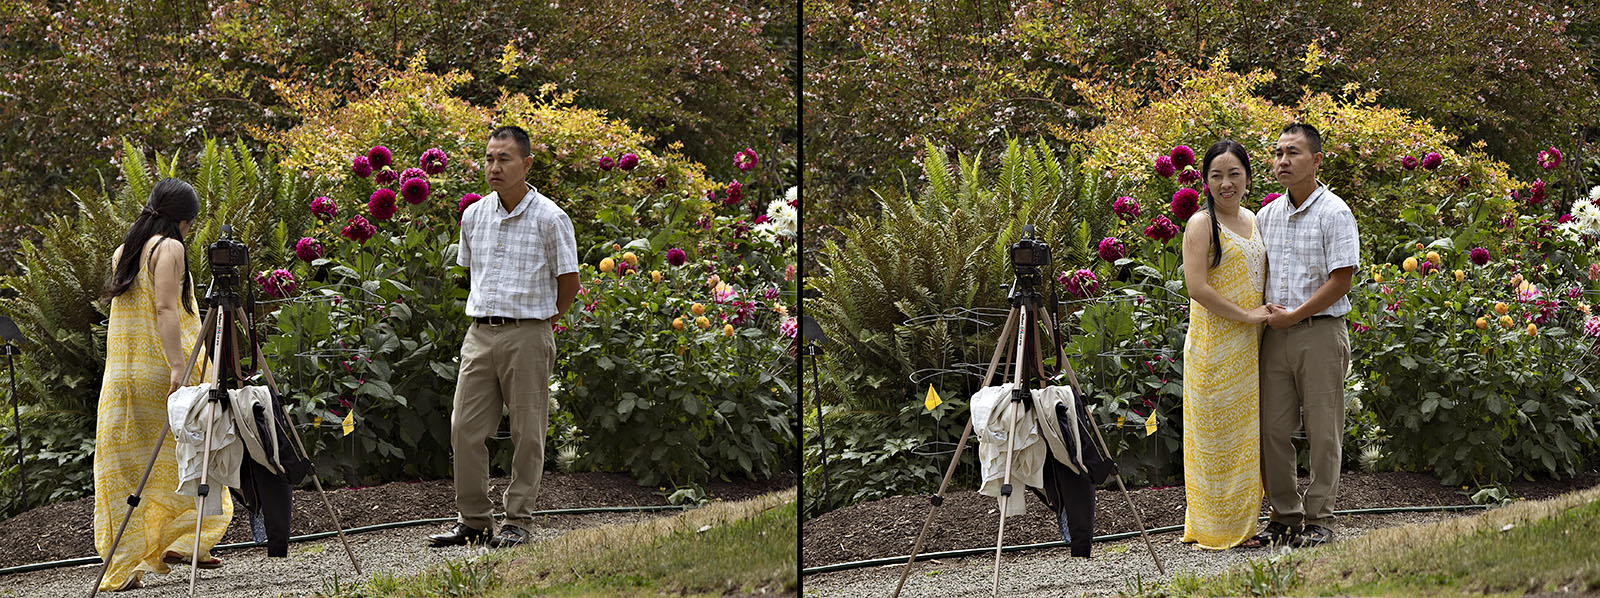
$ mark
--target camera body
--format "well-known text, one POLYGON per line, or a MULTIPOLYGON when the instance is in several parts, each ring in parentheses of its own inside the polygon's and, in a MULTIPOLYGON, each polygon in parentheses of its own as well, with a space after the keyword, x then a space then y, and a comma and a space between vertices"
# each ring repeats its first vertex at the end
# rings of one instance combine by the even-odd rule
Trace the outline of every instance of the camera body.
POLYGON ((1015 291, 1035 290, 1044 283, 1044 271, 1051 263, 1051 249, 1049 245, 1035 238, 1035 226, 1025 225, 1020 239, 1010 247, 1009 253, 1012 267, 1016 281, 1015 291))
POLYGON ((207 261, 214 278, 221 284, 217 285, 231 287, 238 279, 238 270, 249 263, 249 252, 246 246, 233 238, 231 225, 222 225, 220 229, 220 238, 207 248, 207 261))

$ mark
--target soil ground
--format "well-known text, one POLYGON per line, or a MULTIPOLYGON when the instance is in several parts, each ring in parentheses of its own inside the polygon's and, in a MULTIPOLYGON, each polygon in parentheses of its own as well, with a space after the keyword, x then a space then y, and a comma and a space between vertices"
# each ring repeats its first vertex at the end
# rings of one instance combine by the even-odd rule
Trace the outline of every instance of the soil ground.
MULTIPOLYGON (((93 496, 37 508, 0 522, 0 568, 83 557, 93 556, 93 496)), ((346 529, 384 523, 456 516, 452 480, 442 480, 391 483, 379 486, 327 490, 327 495, 346 529)), ((627 475, 606 473, 564 473, 547 471, 542 478, 536 510, 584 507, 666 505, 665 497, 655 488, 640 486, 627 475)), ((315 489, 295 491, 291 530, 293 535, 332 531, 335 527, 315 489)), ((709 482, 705 491, 714 499, 733 500, 748 498, 794 486, 797 482, 793 473, 784 473, 764 481, 709 482)), ((251 541, 247 516, 242 508, 236 508, 235 517, 223 539, 223 544, 251 541)), ((490 493, 497 505, 510 478, 492 478, 490 493)), ((419 538, 434 530, 425 527, 412 530, 419 538)))

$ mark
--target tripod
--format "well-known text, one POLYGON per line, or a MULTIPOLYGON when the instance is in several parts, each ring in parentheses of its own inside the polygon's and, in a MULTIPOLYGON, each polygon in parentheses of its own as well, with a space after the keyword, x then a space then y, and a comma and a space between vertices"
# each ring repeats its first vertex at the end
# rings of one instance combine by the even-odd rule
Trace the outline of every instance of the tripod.
MULTIPOLYGON (((215 382, 207 394, 203 417, 205 421, 201 471, 196 500, 195 538, 190 561, 191 570, 188 595, 194 597, 197 579, 204 504, 211 490, 208 484, 213 425, 219 409, 226 409, 229 403, 229 387, 241 383, 243 378, 239 365, 237 326, 249 322, 235 290, 238 282, 237 275, 230 266, 227 272, 220 271, 216 274, 207 297, 208 308, 198 339, 212 338, 211 351, 206 357, 213 369, 215 382), (232 349, 226 354, 228 367, 224 367, 224 347, 232 349)), ((167 435, 172 431, 170 421, 166 417, 137 489, 127 500, 129 508, 120 525, 112 545, 103 562, 99 577, 93 585, 90 598, 96 596, 119 546, 134 510, 139 504, 167 435)), ((337 533, 357 575, 363 574, 343 531, 343 527, 314 471, 310 475, 337 529, 337 533)), ((280 396, 275 382, 258 345, 252 341, 248 341, 273 396, 280 396)), ((302 460, 310 460, 297 428, 288 424, 290 446, 302 460)), ((204 344, 197 340, 187 362, 183 379, 188 380, 193 372, 204 344)), ((272 409, 279 409, 277 417, 286 418, 275 401, 272 409)))
MULTIPOLYGON (((1039 278, 1018 276, 1008 297, 1011 307, 1006 322, 1002 327, 992 358, 984 377, 982 387, 990 387, 1004 349, 1013 387, 1009 399, 1011 406, 1007 423, 1004 476, 1000 492, 1002 503, 996 543, 991 595, 999 596, 999 571, 1007 513, 1012 491, 1011 476, 1017 421, 1032 396, 1027 384, 1032 381, 1042 384, 1045 378, 1042 357, 1043 352, 1035 327, 1052 328, 1049 315, 1042 307, 1043 299, 1036 287, 1039 278), (1032 365, 1032 372, 1025 372, 1025 365, 1032 365), (1028 360, 1031 345, 1032 364, 1028 360), (1014 345, 1007 342, 1014 339, 1014 345)), ((930 510, 891 597, 898 598, 913 567, 935 513, 943 502, 943 495, 955 471, 973 428, 970 417, 938 490, 930 499, 930 510)), ((1147 535, 1140 513, 1132 501, 1119 474, 1114 475, 1140 529, 1140 533, 1159 571, 1164 575, 1164 568, 1147 535)), ((1060 363, 1067 373, 1075 394, 1082 398, 1081 389, 1063 351, 1059 355, 1060 363)), ((1089 422, 1095 433, 1089 441, 1092 446, 1097 439, 1099 450, 1109 458, 1110 453, 1097 425, 1089 422)))
MULTIPOLYGON (((817 367, 817 363, 824 351, 817 345, 828 342, 828 337, 814 319, 807 315, 800 314, 801 335, 805 342, 798 355, 811 357, 810 363, 813 382, 811 386, 818 408, 818 428, 821 447, 824 499, 824 510, 831 504, 829 484, 827 446, 823 423, 823 408, 817 367)), ((816 297, 821 295, 808 294, 804 297, 816 297)))

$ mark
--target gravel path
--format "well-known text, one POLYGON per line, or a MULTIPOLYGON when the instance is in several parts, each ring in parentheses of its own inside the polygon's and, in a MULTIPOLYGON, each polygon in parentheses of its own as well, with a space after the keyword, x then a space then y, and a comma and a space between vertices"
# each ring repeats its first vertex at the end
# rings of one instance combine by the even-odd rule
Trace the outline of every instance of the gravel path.
MULTIPOLYGON (((195 596, 241 598, 267 598, 277 596, 311 596, 338 575, 340 580, 366 579, 355 575, 337 537, 311 542, 291 543, 287 558, 268 558, 264 547, 217 553, 226 560, 223 569, 200 571, 195 596)), ((446 525, 426 525, 350 535, 346 535, 367 577, 380 571, 403 576, 418 573, 445 562, 481 555, 490 549, 482 546, 439 548, 426 547, 425 535, 445 529, 446 525)), ((0 597, 35 598, 86 597, 99 572, 99 564, 0 577, 0 597)), ((611 524, 634 523, 662 515, 646 513, 609 513, 589 515, 545 517, 532 532, 533 541, 549 540, 573 529, 611 524)), ((166 575, 146 574, 143 579, 144 589, 121 593, 101 593, 101 597, 168 598, 188 596, 189 566, 176 566, 166 575)))
MULTIPOLYGON (((1002 555, 1000 589, 1001 596, 1103 597, 1128 589, 1136 578, 1141 576, 1146 587, 1167 580, 1180 571, 1203 575, 1222 571, 1235 564, 1271 556, 1272 549, 1237 549, 1220 552, 1201 550, 1179 542, 1181 534, 1174 532, 1150 536, 1169 575, 1160 576, 1140 538, 1094 545, 1094 559, 1071 559, 1067 547, 1002 555)), ((928 597, 987 596, 991 592, 994 560, 992 553, 984 556, 921 562, 907 580, 901 597, 928 597)), ((804 598, 889 596, 898 580, 902 569, 895 565, 804 576, 802 584, 804 598)), ((1462 513, 1405 513, 1397 514, 1344 516, 1334 527, 1339 539, 1350 539, 1373 529, 1448 519, 1462 513)))

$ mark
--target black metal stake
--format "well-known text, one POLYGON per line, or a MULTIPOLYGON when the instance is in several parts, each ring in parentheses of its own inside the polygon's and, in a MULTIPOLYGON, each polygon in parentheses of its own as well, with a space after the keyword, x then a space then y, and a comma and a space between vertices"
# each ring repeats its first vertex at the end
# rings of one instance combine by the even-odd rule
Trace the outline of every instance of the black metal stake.
POLYGON ((807 343, 800 354, 812 357, 810 361, 813 381, 812 388, 818 410, 818 422, 819 440, 821 444, 824 497, 823 510, 828 509, 831 505, 831 500, 826 439, 823 424, 823 406, 821 397, 817 361, 823 351, 814 343, 807 343))
POLYGON ((16 355, 20 354, 20 350, 15 344, 5 343, 0 349, 7 356, 10 376, 10 392, 13 403, 13 419, 17 437, 17 462, 19 470, 19 494, 23 511, 28 510, 28 503, 26 495, 26 475, 24 461, 24 453, 19 411, 19 399, 16 388, 15 368, 14 361, 16 355))

